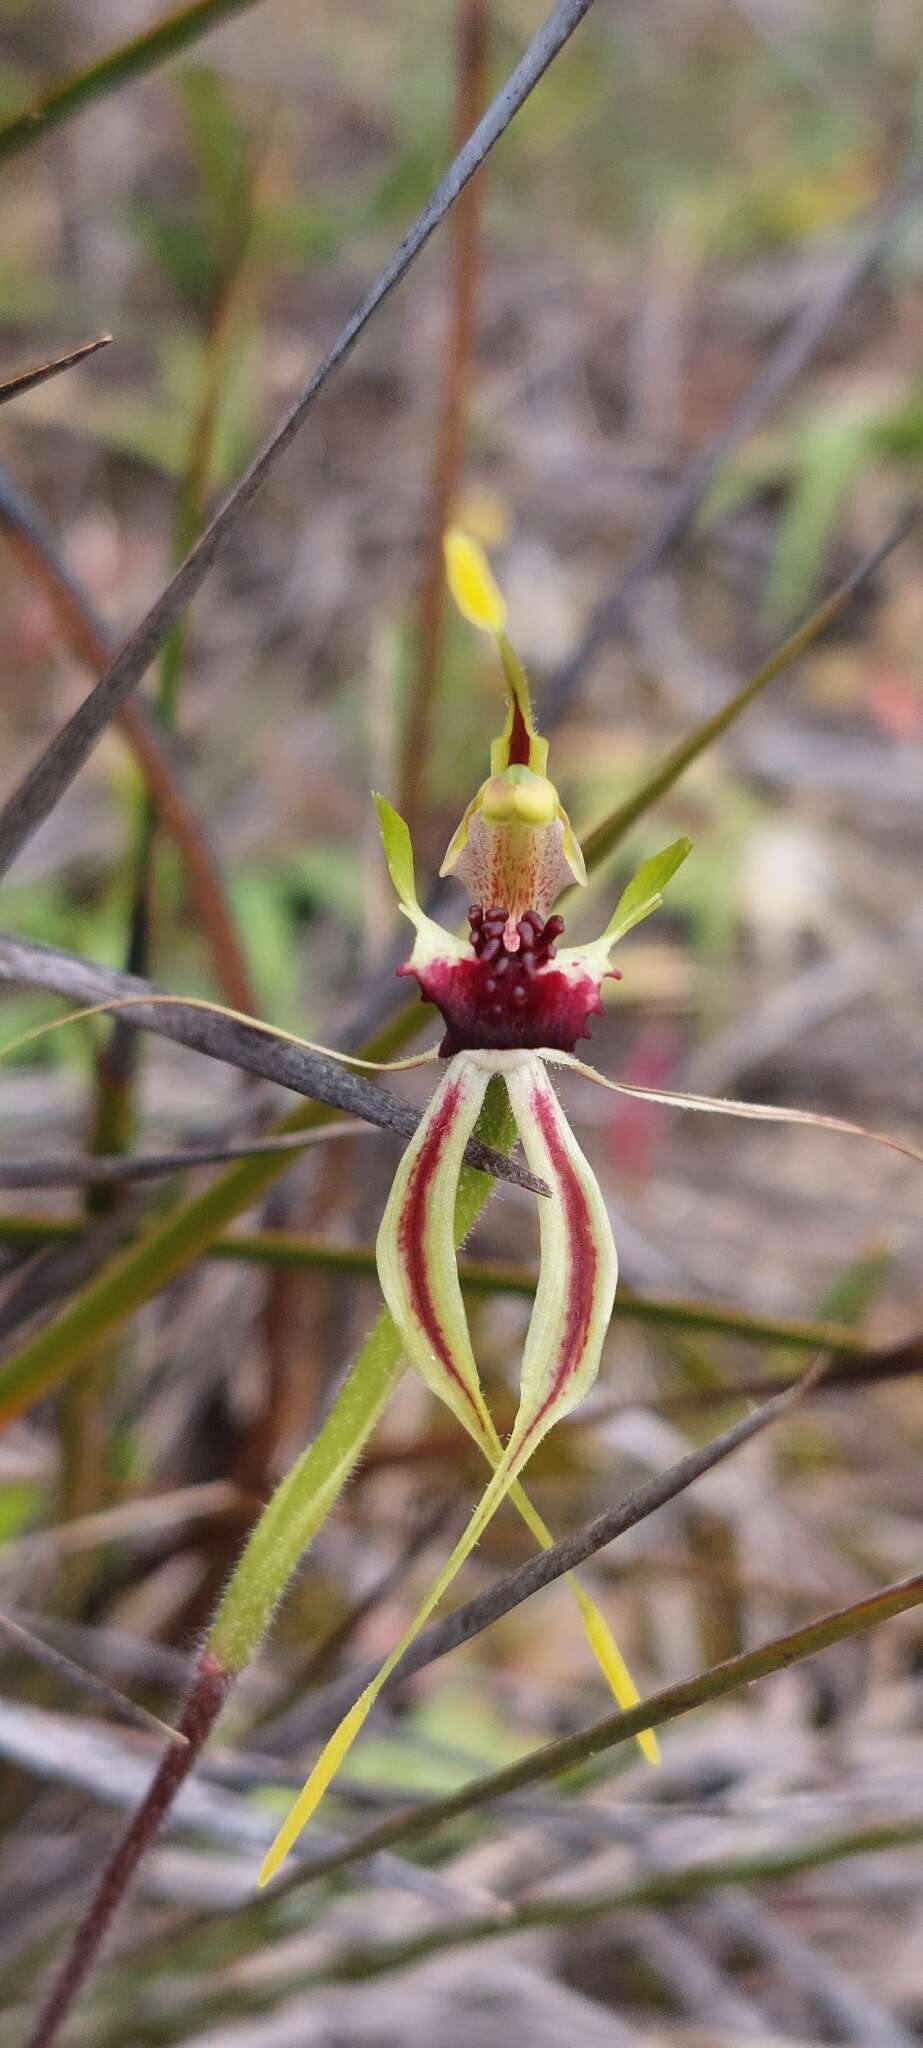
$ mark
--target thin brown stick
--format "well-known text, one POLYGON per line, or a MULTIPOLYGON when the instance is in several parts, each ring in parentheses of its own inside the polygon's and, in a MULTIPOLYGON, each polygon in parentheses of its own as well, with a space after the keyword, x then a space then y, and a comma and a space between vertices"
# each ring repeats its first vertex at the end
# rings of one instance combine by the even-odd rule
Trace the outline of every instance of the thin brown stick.
MULTIPOLYGON (((202 825, 185 794, 175 763, 142 702, 127 701, 117 716, 141 768, 162 829, 172 839, 180 855, 195 915, 209 947, 216 981, 226 1000, 236 1008, 254 1009, 255 1000, 249 972, 226 896, 220 870, 202 825)), ((83 589, 66 564, 39 514, 10 480, 0 474, 0 527, 11 549, 32 580, 41 586, 52 608, 62 634, 74 657, 98 676, 104 674, 114 652, 114 640, 83 589)))
POLYGON ((156 1772, 148 1792, 113 1853, 64 1964, 54 1981, 26 2048, 51 2048, 74 2000, 91 1970, 110 1924, 138 1864, 159 1831, 165 1817, 203 1747, 224 1704, 231 1680, 207 1653, 200 1660, 178 1729, 184 1747, 171 1742, 156 1772))
MULTIPOLYGON (((463 465, 467 398, 471 376, 479 265, 481 220, 486 171, 472 178, 459 199, 452 218, 450 244, 451 293, 445 363, 425 545, 425 565, 418 606, 416 670, 406 709, 401 765, 399 806, 413 833, 417 823, 427 767, 445 607, 445 580, 441 542, 460 488, 463 465)), ((456 147, 461 147, 475 126, 484 99, 488 64, 489 0, 456 0, 456 147)))
POLYGON ((106 333, 61 356, 52 358, 39 365, 13 375, 0 383, 0 404, 16 398, 70 368, 75 366, 111 343, 113 339, 112 334, 106 333))
POLYGON ((66 1684, 92 1695, 120 1718, 135 1724, 181 1748, 186 1747, 186 1739, 143 1706, 134 1702, 100 1676, 77 1663, 38 1636, 31 1630, 7 1616, 0 1613, 0 1634, 12 1647, 49 1670, 66 1684))

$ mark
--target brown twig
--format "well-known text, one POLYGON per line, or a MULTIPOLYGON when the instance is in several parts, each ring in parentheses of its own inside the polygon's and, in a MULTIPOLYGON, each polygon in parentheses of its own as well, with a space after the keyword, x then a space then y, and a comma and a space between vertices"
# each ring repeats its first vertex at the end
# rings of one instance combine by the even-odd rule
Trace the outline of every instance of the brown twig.
MULTIPOLYGON (((141 702, 127 701, 117 715, 142 770, 161 825, 178 849, 198 923, 209 945, 216 982, 228 1002, 238 1008, 253 1009, 254 994, 217 863, 204 830, 186 796, 167 743, 141 702)), ((10 547, 32 579, 41 585, 71 652, 97 676, 105 673, 115 645, 108 629, 67 565, 40 515, 8 477, 0 474, 0 526, 10 547)))
POLYGON ((171 1728, 147 1709, 131 1700, 99 1675, 86 1669, 42 1639, 29 1629, 5 1615, 0 1614, 0 1634, 11 1646, 52 1672, 67 1684, 92 1695, 119 1717, 133 1723, 181 1748, 186 1746, 185 1737, 171 1728))
POLYGON ((113 339, 112 334, 106 333, 61 356, 52 358, 39 365, 13 375, 0 383, 0 404, 16 398, 83 361, 111 343, 113 339))
POLYGON ((201 1658, 177 1732, 185 1746, 172 1742, 165 1753, 147 1793, 110 1860, 61 1972, 57 1975, 26 2048, 51 2048, 68 2011, 92 1968, 108 1927, 141 1859, 159 1831, 163 1821, 207 1740, 225 1701, 232 1680, 207 1653, 201 1658))
MULTIPOLYGON (((424 554, 425 567, 418 603, 416 670, 406 709, 401 763, 399 807, 414 833, 424 786, 440 657, 445 598, 442 540, 460 487, 464 455, 466 405, 472 364, 485 173, 473 176, 456 205, 451 224, 450 253, 451 292, 445 362, 424 554)), ((489 0, 456 0, 456 146, 460 148, 475 126, 484 98, 488 64, 489 0)))

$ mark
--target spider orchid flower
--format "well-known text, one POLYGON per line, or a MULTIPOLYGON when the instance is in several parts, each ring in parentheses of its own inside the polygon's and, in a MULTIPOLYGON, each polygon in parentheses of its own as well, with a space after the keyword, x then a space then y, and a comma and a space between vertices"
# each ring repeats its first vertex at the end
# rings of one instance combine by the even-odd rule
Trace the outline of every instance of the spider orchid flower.
MULTIPOLYGON (((456 873, 472 895, 467 939, 459 939, 425 914, 418 901, 408 827, 383 797, 376 797, 384 852, 402 911, 415 930, 411 956, 399 973, 417 978, 422 995, 442 1012, 444 1074, 397 1171, 377 1240, 377 1263, 383 1293, 410 1360, 429 1389, 449 1407, 495 1469, 470 1522, 402 1639, 327 1744, 262 1867, 262 1883, 272 1875, 314 1810, 392 1671, 508 1494, 542 1547, 553 1539, 518 1483, 524 1467, 550 1428, 583 1398, 596 1378, 617 1284, 617 1255, 602 1192, 567 1123, 547 1070, 548 1062, 566 1060, 602 1008, 601 992, 614 942, 660 904, 662 887, 690 851, 684 839, 641 867, 602 937, 586 946, 558 947, 564 921, 552 909, 564 887, 587 880, 581 851, 547 770, 548 744, 535 729, 528 680, 506 634, 505 607, 479 547, 455 531, 445 538, 448 582, 462 614, 496 639, 508 697, 505 725, 491 747, 490 774, 469 806, 447 852, 441 873, 456 873), (502 1076, 529 1167, 550 1189, 539 1203, 540 1273, 522 1361, 519 1409, 505 1448, 498 1437, 480 1385, 457 1269, 452 1220, 463 1157, 493 1075, 502 1076)), ((635 1704, 637 1691, 600 1611, 576 1581, 572 1584, 590 1645, 619 1703, 635 1704)), ((658 1759, 653 1733, 638 1738, 649 1761, 658 1759)))
MULTIPOLYGON (((330 1738, 263 1863, 259 1882, 269 1881, 320 1801, 383 1687, 507 1496, 543 1548, 553 1540, 519 1483, 522 1471, 548 1431, 580 1402, 595 1382, 616 1288, 617 1256, 603 1195, 563 1113, 548 1068, 569 1067, 620 1095, 750 1119, 819 1126, 875 1140, 920 1163, 923 1155, 912 1146, 835 1117, 795 1109, 728 1101, 611 1081, 576 1056, 575 1046, 590 1033, 616 942, 661 905, 663 889, 691 849, 681 838, 641 866, 598 940, 562 947, 563 920, 553 908, 563 889, 586 880, 583 857, 547 769, 548 743, 536 732, 527 677, 506 634, 505 606, 481 551, 469 537, 453 531, 446 536, 447 581, 462 615, 496 642, 507 691, 507 720, 491 748, 490 771, 450 843, 441 872, 458 875, 471 895, 468 938, 458 938, 428 916, 419 904, 408 827, 384 798, 376 797, 384 851, 401 910, 415 932, 411 955, 398 973, 416 978, 424 998, 440 1010, 445 1027, 439 1053, 446 1069, 398 1168, 376 1243, 381 1287, 407 1356, 425 1383, 460 1421, 494 1470, 466 1528, 400 1641, 330 1738), (502 1076, 528 1165, 550 1191, 539 1201, 540 1271, 521 1364, 519 1406, 506 1446, 499 1439, 480 1386, 457 1269, 453 1222, 462 1159, 493 1076, 502 1076)), ((576 1581, 571 1581, 588 1641, 620 1705, 635 1704, 639 1695, 601 1613, 576 1581)), ((651 1761, 658 1756, 652 1733, 636 1738, 651 1761)))

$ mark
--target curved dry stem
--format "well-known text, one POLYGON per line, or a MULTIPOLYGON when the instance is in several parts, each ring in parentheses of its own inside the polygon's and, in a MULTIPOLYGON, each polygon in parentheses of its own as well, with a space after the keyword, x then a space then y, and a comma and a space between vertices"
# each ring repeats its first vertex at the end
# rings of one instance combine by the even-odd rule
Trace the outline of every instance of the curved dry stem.
MULTIPOLYGON (((249 971, 227 898, 220 867, 203 824, 187 796, 176 760, 172 758, 168 736, 159 729, 143 701, 132 700, 124 704, 117 720, 135 756, 161 829, 174 843, 184 870, 189 898, 211 958, 216 983, 228 1001, 242 1008, 252 1007, 254 998, 249 971)), ((44 592, 63 638, 74 658, 89 668, 97 679, 104 674, 118 646, 82 585, 63 559, 58 544, 37 509, 9 477, 0 472, 0 527, 10 548, 28 575, 44 592)))
POLYGON ((163 1006, 199 1011, 244 1025, 277 1043, 290 1045, 317 1054, 347 1067, 379 1072, 408 1070, 432 1063, 438 1059, 438 1047, 429 1048, 418 1054, 394 1060, 375 1061, 315 1042, 264 1021, 254 1015, 208 999, 150 991, 137 995, 115 996, 71 1010, 60 1017, 29 1028, 0 1048, 0 1061, 7 1058, 54 1031, 99 1015, 119 1013, 133 1009, 163 1006))
POLYGON ((613 1081, 573 1054, 553 1050, 542 1053, 541 1057, 554 1064, 565 1066, 613 1093, 677 1108, 750 1120, 825 1129, 878 1144, 923 1166, 923 1151, 909 1143, 845 1119, 823 1113, 777 1105, 758 1104, 699 1095, 682 1091, 663 1090, 613 1081))

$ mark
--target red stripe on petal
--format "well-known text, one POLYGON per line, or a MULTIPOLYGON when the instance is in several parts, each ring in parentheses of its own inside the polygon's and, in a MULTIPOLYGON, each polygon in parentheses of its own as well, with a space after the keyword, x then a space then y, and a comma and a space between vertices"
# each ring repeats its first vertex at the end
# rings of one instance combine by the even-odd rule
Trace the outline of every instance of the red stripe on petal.
POLYGON ((445 1083, 443 1098, 435 1113, 408 1180, 400 1217, 398 1243, 412 1311, 435 1355, 451 1380, 462 1390, 468 1403, 477 1415, 477 1407, 470 1390, 455 1363, 432 1296, 426 1250, 428 1197, 436 1171, 462 1100, 462 1089, 456 1082, 445 1083))
POLYGON ((592 1220, 586 1196, 561 1137, 553 1104, 541 1087, 532 1092, 532 1109, 546 1145, 555 1177, 552 1199, 562 1204, 567 1234, 567 1304, 560 1349, 543 1403, 530 1423, 525 1442, 535 1432, 580 1363, 587 1341, 594 1307, 598 1262, 592 1220))

